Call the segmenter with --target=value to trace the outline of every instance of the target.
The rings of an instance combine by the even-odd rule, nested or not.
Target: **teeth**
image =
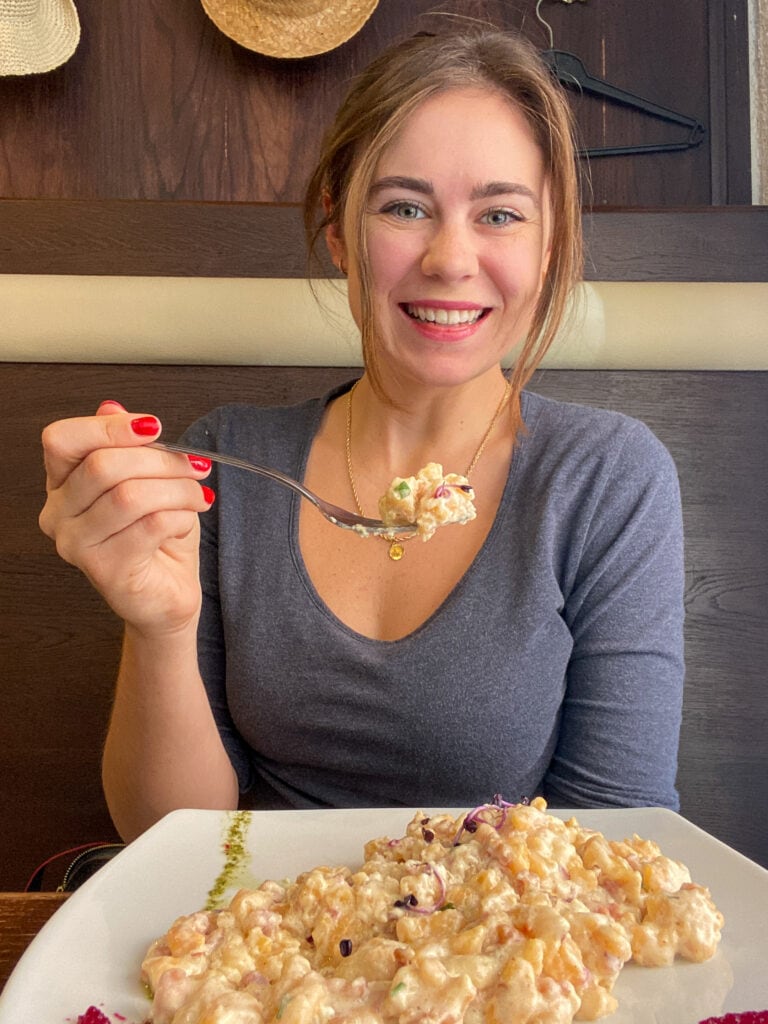
[[[483,309],[467,309],[461,310],[455,309],[435,308],[416,306],[408,304],[407,311],[411,317],[428,322],[433,322],[439,325],[473,324],[482,316]]]

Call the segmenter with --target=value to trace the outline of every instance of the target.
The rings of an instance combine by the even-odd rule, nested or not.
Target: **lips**
[[[424,323],[442,326],[462,326],[473,325],[488,312],[487,308],[479,307],[457,308],[448,308],[441,306],[433,306],[404,303],[401,307],[411,319]]]

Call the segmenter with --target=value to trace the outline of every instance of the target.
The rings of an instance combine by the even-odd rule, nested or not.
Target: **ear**
[[[344,273],[346,273],[347,261],[347,251],[339,221],[332,217],[333,207],[329,194],[323,193],[323,207],[328,223],[325,229],[325,238],[327,247],[334,265]]]
[[[341,272],[346,274],[347,270],[347,250],[339,226],[335,223],[330,223],[325,230],[325,236],[327,247],[333,263]]]

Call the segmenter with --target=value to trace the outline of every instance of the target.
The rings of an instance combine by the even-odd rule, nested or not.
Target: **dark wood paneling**
[[[120,626],[78,573],[60,561],[36,526],[44,485],[39,444],[40,429],[51,419],[89,412],[105,397],[118,398],[129,407],[158,411],[172,435],[208,408],[232,399],[279,405],[322,391],[356,372],[341,368],[0,364],[0,397],[14,440],[4,450],[3,529],[0,533],[0,662],[3,667],[3,705],[0,723],[0,821],[6,824],[0,844],[0,889],[19,889],[46,857],[82,842],[115,838],[100,791],[99,762],[119,648]],[[647,421],[671,450],[680,471],[687,538],[687,685],[679,780],[684,815],[768,868],[768,732],[765,727],[765,689],[768,658],[768,418],[768,374],[724,372],[546,371],[536,377],[534,389],[553,396],[622,410]]]
[[[0,198],[0,273],[303,276],[305,261],[297,210],[322,132],[351,76],[394,38],[445,21],[432,15],[433,0],[383,0],[361,32],[335,51],[306,60],[280,61],[247,51],[224,36],[207,17],[199,0],[139,0],[123,5],[79,0],[82,40],[70,62],[45,75],[0,78]],[[628,91],[701,120],[709,129],[705,143],[685,152],[593,159],[584,201],[588,207],[663,208],[670,218],[612,214],[609,222],[599,215],[589,229],[588,278],[607,280],[766,280],[765,221],[760,213],[705,225],[702,213],[681,215],[675,209],[750,202],[750,180],[746,0],[653,0],[592,0],[587,4],[544,3],[540,11],[551,27],[554,47],[576,53],[591,72]],[[680,130],[620,106],[569,91],[586,146],[669,141]],[[521,31],[543,50],[551,42],[531,0],[447,0],[440,9]]]
[[[133,201],[0,200],[0,273],[255,277],[304,277],[308,272],[300,208],[295,206],[262,204]]]
[[[307,265],[299,208],[291,205],[133,201],[0,200],[0,273],[256,277],[305,277]],[[599,211],[585,215],[586,279],[609,281],[768,281],[768,207],[723,207],[712,210],[663,211]]]
[[[745,58],[749,51],[748,4],[745,0],[709,0],[709,32],[708,45],[710,69],[709,81],[710,97],[710,129],[708,138],[711,172],[711,205],[751,203],[751,169],[744,157],[750,150],[751,142],[749,60]]]
[[[437,22],[423,15],[437,7],[521,31],[543,50],[550,41],[537,17],[533,0],[382,0],[361,32],[335,51],[302,61],[280,61],[249,52],[225,37],[207,17],[199,0],[134,0],[130,3],[78,0],[83,39],[71,60],[49,74],[0,79],[0,195],[10,198],[112,199],[299,202],[322,132],[350,78],[389,42]],[[595,160],[590,171],[594,205],[665,206],[709,205],[713,200],[712,159],[718,167],[726,144],[729,163],[749,175],[749,138],[730,127],[747,109],[745,18],[734,14],[746,10],[746,0],[591,0],[584,4],[543,3],[541,12],[551,25],[555,47],[577,54],[593,74],[668,108],[695,117],[708,127],[711,141],[684,152]],[[572,96],[583,139],[589,145],[667,141],[680,131],[661,122],[574,92]],[[718,186],[716,201],[749,202],[748,194],[734,197]]]
[[[720,207],[707,210],[669,211],[662,210],[598,212],[585,216],[585,276],[587,280],[624,281],[768,281],[768,207]]]

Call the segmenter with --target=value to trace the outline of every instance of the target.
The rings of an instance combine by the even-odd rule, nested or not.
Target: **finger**
[[[134,414],[119,410],[112,401],[100,405],[97,416],[72,418],[55,422],[44,429],[42,437],[48,489],[52,490],[60,486],[76,466],[80,464],[87,455],[101,448],[134,447],[145,444],[158,437],[162,429],[161,420],[150,414]]]
[[[194,512],[166,511],[147,516],[91,551],[81,567],[87,577],[120,617],[137,625],[142,622],[155,627],[169,615],[187,621],[199,605],[199,574],[198,570],[199,518]]]
[[[89,454],[72,472],[66,483],[61,489],[62,511],[73,515],[84,511],[102,496],[114,488],[133,485],[140,488],[145,484],[178,481],[199,481],[210,473],[212,466],[211,460],[201,457],[168,452],[149,446],[137,448],[100,449]]]
[[[202,486],[195,481],[177,478],[169,480],[124,480],[98,498],[88,509],[77,515],[59,518],[55,537],[58,553],[68,562],[82,566],[88,558],[88,552],[99,548],[118,536],[125,536],[138,524],[144,524],[145,534],[148,521],[162,524],[164,515],[186,513],[189,518],[196,518],[196,514],[209,509],[215,497],[210,488]],[[178,534],[161,534],[161,525],[156,525],[153,534],[156,545]],[[138,549],[133,555],[141,557]]]
[[[147,518],[169,512],[199,513],[207,510],[213,502],[214,496],[210,488],[201,486],[195,480],[176,479],[143,481],[134,479],[123,481],[100,498],[86,514],[94,536],[106,539]]]
[[[117,580],[120,589],[127,586],[130,591],[135,586],[138,572],[149,571],[154,562],[161,566],[164,557],[168,568],[172,562],[180,567],[184,560],[191,558],[196,569],[198,552],[199,520],[197,514],[186,511],[172,510],[152,513],[95,547],[88,554],[82,567],[88,577],[102,592],[115,590]]]
[[[117,487],[141,487],[175,480],[200,481],[211,472],[211,460],[199,457],[167,452],[150,446],[135,448],[101,448],[88,454],[69,474],[60,486],[49,490],[46,502],[39,516],[39,526],[45,534],[55,539],[65,521],[76,519],[87,511],[105,495]]]

